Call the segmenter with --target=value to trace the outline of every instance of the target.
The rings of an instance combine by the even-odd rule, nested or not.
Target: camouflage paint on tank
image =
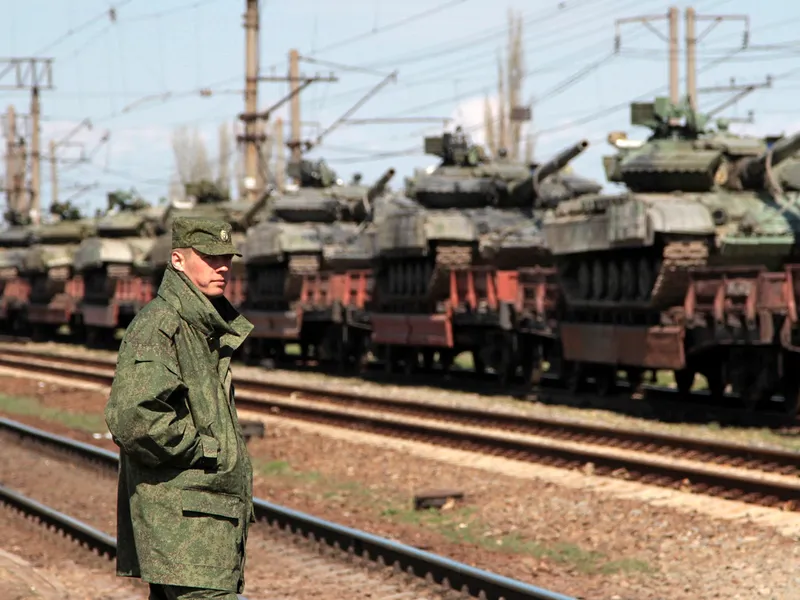
[[[283,307],[298,296],[303,276],[318,272],[322,269],[342,269],[368,266],[374,254],[374,247],[363,235],[375,213],[375,209],[387,194],[387,184],[395,172],[391,168],[371,186],[361,184],[359,176],[346,186],[323,160],[313,161],[303,160],[300,164],[290,166],[289,172],[300,184],[286,187],[280,196],[273,198],[269,206],[268,217],[248,230],[244,248],[244,258],[248,273],[248,301],[254,307]]]
[[[652,103],[632,104],[632,124],[650,127],[652,134],[645,142],[631,142],[622,134],[612,134],[608,140],[619,150],[616,155],[603,158],[609,180],[626,185],[626,193],[605,195],[597,194],[563,202],[545,216],[543,228],[549,247],[557,258],[566,293],[572,304],[589,305],[610,301],[662,309],[684,299],[688,270],[709,265],[760,265],[778,269],[790,255],[800,228],[800,212],[798,188],[785,185],[792,171],[781,172],[778,167],[800,150],[800,134],[782,138],[770,146],[761,138],[731,134],[723,120],[713,129],[708,126],[708,119],[684,104],[674,105],[663,97]]]
[[[503,155],[490,160],[481,147],[470,144],[464,135],[458,132],[425,139],[425,151],[441,158],[440,164],[433,168],[416,170],[413,177],[406,179],[406,195],[415,202],[405,210],[399,210],[386,219],[378,230],[377,241],[380,255],[388,260],[425,257],[436,253],[438,248],[452,249],[466,265],[475,262],[485,264],[523,266],[541,263],[547,252],[539,227],[539,211],[576,195],[599,191],[600,184],[581,177],[558,173],[566,164],[586,148],[588,142],[584,141],[570,147],[546,163],[532,165],[512,161]]]

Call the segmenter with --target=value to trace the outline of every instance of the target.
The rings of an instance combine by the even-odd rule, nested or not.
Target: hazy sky
[[[620,51],[614,54],[615,18],[666,14],[668,3],[651,0],[407,0],[398,3],[385,0],[262,0],[261,5],[261,74],[286,74],[288,49],[296,47],[303,56],[363,70],[334,69],[338,83],[315,83],[302,95],[302,118],[309,123],[304,135],[315,136],[314,121],[324,128],[350,108],[385,75],[397,68],[400,76],[370,100],[352,117],[452,117],[481,141],[484,96],[495,94],[497,57],[506,42],[507,7],[521,10],[525,21],[526,97],[534,98],[532,129],[537,132],[536,158],[543,159],[575,140],[587,137],[593,146],[573,164],[580,172],[603,180],[601,156],[611,150],[605,141],[608,131],[625,128],[633,138],[647,133],[630,129],[627,102],[667,94],[667,44],[656,33],[637,23],[622,26]],[[99,0],[2,0],[4,22],[0,27],[0,56],[52,56],[55,89],[42,92],[44,123],[43,144],[62,137],[86,117],[94,126],[75,135],[92,161],[80,166],[61,164],[60,183],[62,200],[81,186],[98,183],[98,188],[79,197],[85,208],[103,205],[106,190],[133,186],[150,200],[165,194],[174,165],[169,136],[178,125],[196,125],[206,137],[210,157],[218,154],[216,131],[221,121],[233,122],[243,108],[244,62],[243,0],[121,0],[115,3],[115,21],[108,16],[111,3]],[[699,15],[749,15],[749,49],[742,49],[744,21],[720,22],[704,37],[698,49],[699,87],[762,81],[773,75],[773,88],[755,92],[727,108],[723,115],[744,117],[753,109],[756,123],[743,126],[756,133],[793,133],[800,125],[795,101],[800,85],[800,3],[746,0],[696,0],[693,4]],[[408,123],[340,127],[310,156],[324,156],[344,179],[359,170],[369,181],[393,165],[401,177],[437,160],[422,153],[422,135],[442,131],[439,125]],[[259,87],[259,106],[266,108],[287,93],[288,83],[264,83]],[[29,111],[29,92],[4,91],[6,102],[25,114]],[[730,97],[730,93],[702,93],[701,108],[710,109]],[[77,146],[59,149],[60,162],[68,163],[81,152]],[[43,164],[43,206],[49,204],[49,167]],[[331,72],[327,65],[302,63],[304,74]],[[651,24],[666,35],[666,20]],[[215,93],[202,98],[196,90],[207,87]],[[109,143],[97,145],[108,130]],[[711,22],[698,22],[698,34]],[[674,2],[683,12],[686,2]],[[286,107],[276,113],[287,118]]]

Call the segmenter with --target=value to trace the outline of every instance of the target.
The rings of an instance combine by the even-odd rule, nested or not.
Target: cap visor
[[[199,245],[193,246],[193,249],[202,254],[209,256],[214,256],[231,255],[240,257],[243,255],[231,244],[210,244],[208,245]]]

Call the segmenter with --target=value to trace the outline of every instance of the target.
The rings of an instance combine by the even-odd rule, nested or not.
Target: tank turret
[[[768,171],[779,166],[783,162],[791,158],[796,152],[800,151],[800,131],[792,136],[781,138],[757,157],[743,159],[737,171],[737,177],[733,178],[743,189],[757,189],[764,186],[764,179]]]

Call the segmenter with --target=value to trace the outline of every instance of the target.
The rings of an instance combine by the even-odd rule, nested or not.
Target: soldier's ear
[[[185,271],[186,258],[185,260],[185,253],[178,249],[173,249],[171,253],[171,263],[173,267],[176,271],[183,272]]]

